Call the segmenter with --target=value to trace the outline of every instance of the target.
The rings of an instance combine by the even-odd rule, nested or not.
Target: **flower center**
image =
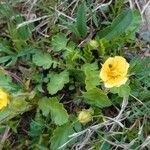
[[[112,64],[107,65],[110,67],[108,68],[112,68]]]

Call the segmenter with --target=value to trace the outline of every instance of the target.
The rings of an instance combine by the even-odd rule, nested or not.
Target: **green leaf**
[[[52,74],[51,79],[50,77],[50,82],[48,84],[48,88],[47,86],[48,91],[51,95],[55,94],[64,87],[64,85],[68,83],[69,81],[69,73],[66,71],[64,71],[58,74]]]
[[[140,77],[143,79],[143,77],[144,77],[148,78],[149,74],[150,67],[149,63],[150,65],[150,59],[145,57],[146,58],[136,57],[135,57],[131,60],[130,65],[131,63],[129,70],[129,71],[131,74],[135,74],[135,76]]]
[[[11,6],[7,3],[9,2],[4,2],[6,3],[1,3],[0,6],[0,18],[7,19],[8,20],[9,18],[9,21],[11,17],[16,15],[12,7],[9,7]]]
[[[85,3],[82,3],[79,7],[77,14],[77,23],[76,21],[77,29],[78,31],[82,38],[83,36],[83,38],[86,37],[87,33],[86,16],[86,7]]]
[[[111,149],[111,145],[109,143],[105,142],[102,144],[101,150],[110,150]]]
[[[4,122],[6,122],[12,118],[18,115],[19,114],[21,114],[31,109],[31,105],[27,102],[26,101],[26,97],[13,97],[13,100],[12,98],[8,106],[4,108],[4,109],[0,111],[0,124]]]
[[[88,44],[84,46],[83,51],[84,52],[83,57],[86,59],[83,61],[87,60],[85,61],[90,63],[94,58],[94,56],[93,56],[91,48],[89,48]]]
[[[65,36],[65,34],[60,33],[54,36],[53,37],[51,43],[53,47],[53,50],[56,51],[60,51],[65,49],[67,44],[68,40]]]
[[[96,12],[93,12],[92,15],[92,19],[94,24],[98,29],[99,24],[98,19],[96,15]]]
[[[9,90],[13,89],[13,86],[11,77],[4,72],[5,71],[0,70],[0,87],[5,88],[3,89]]]
[[[50,99],[49,99],[46,97],[43,98],[38,101],[38,105],[40,109],[41,111],[42,109],[42,113],[44,116],[48,116],[49,112],[50,114],[51,104]]]
[[[120,97],[129,96],[130,92],[130,88],[128,84],[125,84],[119,87],[114,87],[110,89],[111,92],[115,94],[118,94]]]
[[[121,35],[121,34],[125,32],[132,22],[133,18],[133,14],[132,10],[123,10],[125,11],[121,11],[123,12],[117,16],[113,21],[111,25],[102,30],[103,31],[98,32],[97,37],[100,38],[104,38],[108,40],[112,40],[112,39],[117,37]]]
[[[27,46],[27,43],[26,43],[29,38],[31,34],[31,30],[34,28],[31,28],[31,25],[25,26],[18,28],[16,28],[16,25],[21,23],[25,21],[24,20],[22,16],[18,15],[14,16],[14,17],[13,21],[14,20],[13,22],[10,18],[10,21],[8,23],[8,30],[11,38],[16,48],[16,50],[20,51],[20,50],[26,46]]]
[[[85,64],[83,67],[83,68],[86,78],[85,77],[86,90],[89,90],[94,88],[99,85],[100,85],[100,80],[99,76],[98,65],[95,63],[91,64]]]
[[[32,60],[34,64],[40,67],[43,67],[43,69],[49,69],[51,66],[53,62],[53,61],[50,55],[47,53],[37,52],[39,53],[37,53],[33,55],[33,59]]]
[[[39,137],[37,138],[41,137],[46,125],[46,123],[45,119],[41,113],[40,114],[40,109],[36,109],[36,113],[34,118],[35,119],[31,121],[30,125],[30,129],[28,133],[29,133],[29,134],[32,138],[37,137]]]
[[[10,55],[14,54],[7,45],[5,45],[2,43],[0,43],[0,52],[3,52]]]
[[[130,92],[130,88],[129,85],[125,84],[125,85],[120,86],[118,95],[121,97],[128,96],[129,96]]]
[[[68,29],[73,33],[74,33],[74,34],[78,39],[80,36],[80,34],[76,26],[76,23],[72,23],[68,25]]]
[[[62,125],[68,122],[68,117],[69,117],[67,113],[67,112],[63,106],[63,104],[59,103],[57,98],[45,98],[47,97],[43,98],[40,100],[39,100],[38,104],[40,109],[41,109],[44,116],[48,116],[49,112],[51,114],[51,118],[54,123],[58,125]]]
[[[102,108],[107,107],[112,105],[112,103],[107,96],[103,91],[97,88],[93,88],[95,89],[92,89],[88,91],[83,93],[84,98],[86,103],[96,106]]]
[[[32,120],[32,122],[30,124],[30,133],[29,133],[31,137],[36,137],[42,134],[43,126],[44,125],[39,122]]]
[[[139,98],[142,99],[148,99],[146,100],[150,99],[150,94],[149,90],[145,90],[140,93],[139,94]]]
[[[0,64],[8,62],[11,58],[12,60],[12,56],[2,56],[4,57],[0,57]]]
[[[63,104],[59,103],[57,99],[58,98],[51,98],[50,103],[51,104],[50,107],[50,111],[52,119],[53,122],[58,125],[62,125],[68,122],[68,119],[69,117],[67,112],[63,106]]]
[[[73,130],[69,124],[65,124],[65,125],[58,127],[54,130],[53,135],[51,139],[51,148],[49,149],[54,150],[59,150],[57,149],[69,140],[69,138],[67,137],[73,133]],[[61,150],[65,150],[66,146],[61,149]]]
[[[10,66],[11,64],[11,66],[15,65],[16,61],[17,63],[18,58],[15,54],[14,56],[11,56],[11,60],[4,66]]]
[[[70,75],[74,77],[76,80],[77,81],[82,82],[80,83],[85,83],[85,74],[83,70],[77,69],[70,69],[69,71]]]
[[[40,51],[38,50],[40,49],[29,47],[22,50],[22,51],[18,53],[18,57],[22,57],[25,56],[32,54],[34,54]]]
[[[133,13],[133,17],[132,21],[130,25],[126,31],[127,36],[131,39],[135,39],[136,35],[135,37],[135,33],[140,29],[140,26],[142,22],[142,20],[140,12],[136,10],[134,10]]]
[[[72,64],[70,63],[75,63],[75,61],[78,57],[79,59],[79,54],[80,50],[78,49],[76,49],[76,44],[75,43],[71,41],[71,42],[68,43],[66,49],[66,50],[63,54],[64,59],[69,63]]]

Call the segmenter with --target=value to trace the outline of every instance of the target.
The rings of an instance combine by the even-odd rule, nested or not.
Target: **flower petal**
[[[125,84],[128,79],[127,76],[129,65],[125,58],[124,58],[120,56],[114,56],[116,57],[112,57],[108,58],[102,66],[100,73],[100,78],[104,81],[105,87],[110,88],[115,86],[118,87],[122,85],[123,84]]]

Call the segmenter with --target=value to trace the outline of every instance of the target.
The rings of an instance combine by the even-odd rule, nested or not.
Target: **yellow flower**
[[[128,79],[127,75],[128,71],[129,65],[125,58],[124,58],[120,56],[114,56],[116,57],[111,57],[106,60],[106,61],[102,66],[100,73],[100,77],[103,81],[106,88],[118,87],[122,85],[123,84],[125,84]]]
[[[7,106],[7,105],[9,101],[7,93],[5,93],[1,88],[0,90],[0,110]]]
[[[92,119],[93,110],[92,109],[88,109],[88,110],[85,109],[81,111],[78,116],[78,121],[83,124],[85,124],[91,121]]]

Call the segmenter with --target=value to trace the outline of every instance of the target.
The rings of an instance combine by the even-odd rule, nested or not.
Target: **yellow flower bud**
[[[78,121],[83,124],[85,124],[91,121],[92,119],[93,109],[91,112],[91,109],[85,110],[85,109],[81,111],[78,116]]]
[[[90,45],[93,49],[97,49],[99,45],[97,41],[93,40],[92,39],[89,43]]]
[[[5,92],[1,89],[0,90],[0,110],[7,106],[7,105],[9,101],[7,93]]]

